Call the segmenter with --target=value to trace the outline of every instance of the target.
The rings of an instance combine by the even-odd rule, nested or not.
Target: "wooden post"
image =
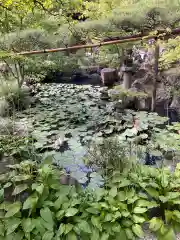
[[[156,103],[156,96],[157,84],[159,69],[159,44],[156,40],[155,44],[154,59],[154,72],[153,83],[152,98],[151,107],[151,111],[155,111]]]
[[[123,88],[127,89],[131,88],[132,82],[132,71],[131,70],[129,71],[124,71],[123,76]]]

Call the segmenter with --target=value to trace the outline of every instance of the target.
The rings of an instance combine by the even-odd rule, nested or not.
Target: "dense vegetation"
[[[180,147],[179,140],[180,124],[167,125],[168,118],[158,116],[156,112],[137,111],[123,107],[127,99],[136,102],[140,99],[151,100],[151,109],[153,111],[158,92],[157,88],[161,73],[175,69],[177,72],[180,56],[179,36],[170,36],[172,29],[180,27],[180,4],[178,0],[145,0],[91,0],[87,1],[77,0],[16,0],[1,0],[0,5],[0,169],[0,239],[35,240],[77,240],[139,239],[146,235],[146,224],[159,240],[173,240],[180,231],[180,165],[178,164]],[[75,77],[81,84],[81,73],[90,81],[100,82],[99,70],[104,67],[114,68],[118,70],[127,57],[128,50],[133,48],[134,43],[137,49],[154,50],[154,57],[146,74],[153,79],[154,87],[151,94],[141,91],[133,92],[131,88],[125,89],[118,82],[111,92],[96,86],[70,84]],[[102,46],[96,49],[47,53],[34,55],[18,54],[22,52],[101,42],[139,33],[148,35],[156,34],[155,43],[150,46],[144,38],[141,42],[129,42],[118,45]],[[179,97],[179,85],[170,85],[165,90],[173,100]],[[51,83],[62,77],[64,84]],[[164,48],[162,55],[156,54],[160,46]],[[91,67],[97,67],[95,75]],[[153,156],[156,160],[149,160],[148,156]],[[62,180],[62,176],[66,178],[65,185]]]

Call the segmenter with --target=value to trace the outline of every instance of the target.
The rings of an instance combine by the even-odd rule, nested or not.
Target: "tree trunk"
[[[155,111],[156,103],[156,94],[157,84],[159,68],[159,45],[157,41],[155,44],[154,60],[154,74],[153,83],[152,98],[151,107],[151,111]]]
[[[105,86],[110,86],[114,84],[114,82],[118,80],[118,74],[116,70],[117,69],[109,68],[105,68],[101,70],[101,75],[102,81]]]

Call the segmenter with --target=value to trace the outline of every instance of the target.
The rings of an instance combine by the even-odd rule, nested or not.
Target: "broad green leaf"
[[[17,185],[14,190],[12,194],[13,195],[17,195],[26,190],[27,188],[28,190],[28,185],[26,184],[20,184],[22,185]]]
[[[166,231],[164,235],[162,235],[158,234],[158,240],[176,240],[177,239],[174,231],[173,228],[171,228],[167,231]]]
[[[118,200],[121,201],[125,201],[127,198],[126,193],[123,191],[119,191],[117,195],[118,196]]]
[[[12,184],[13,183],[10,182],[6,183],[3,187],[3,188],[7,188],[11,186]]]
[[[11,218],[13,219],[8,219],[6,226],[7,234],[8,235],[12,233],[17,229],[21,222],[22,221],[18,218]]]
[[[66,228],[64,223],[61,223],[59,227],[58,232],[59,236],[63,235],[64,231],[65,233]]]
[[[86,211],[93,214],[97,215],[99,212],[96,208],[90,207],[92,208],[87,208]]]
[[[44,226],[41,221],[42,218],[38,217],[40,218],[34,219],[33,220],[33,224],[34,224],[37,231],[42,235],[44,235],[44,234],[46,230]]]
[[[14,203],[10,205],[9,205],[7,213],[5,215],[6,218],[12,217],[13,216],[20,211],[21,207],[21,202],[16,202]]]
[[[101,235],[100,240],[108,240],[109,238],[109,234],[107,233],[102,233],[102,237]]]
[[[54,223],[52,215],[52,213],[48,207],[45,208],[40,210],[40,214],[43,220],[53,225]]]
[[[91,235],[91,232],[92,234],[91,229],[87,221],[83,220],[79,223],[78,224],[78,228],[85,233],[90,233]]]
[[[144,213],[147,211],[147,208],[139,207],[135,207],[133,211],[133,212],[137,214]]]
[[[146,200],[143,199],[141,200],[136,201],[136,206],[139,207],[148,207],[148,206],[150,202]]]
[[[133,239],[134,237],[133,231],[129,228],[125,228],[125,232],[128,239]]]
[[[54,235],[54,233],[52,232],[45,232],[45,233],[42,238],[42,240],[52,240]]]
[[[99,230],[95,228],[92,229],[91,240],[99,240]]]
[[[157,190],[151,187],[147,187],[146,189],[145,187],[145,191],[152,197],[157,198],[159,197],[159,194]]]
[[[65,213],[65,211],[63,210],[61,210],[56,213],[56,217],[59,221],[60,220],[64,217]]]
[[[180,192],[168,192],[167,194],[166,192],[166,197],[170,200],[175,199],[180,197]]]
[[[100,219],[97,215],[97,218],[96,216],[92,216],[91,219],[91,221],[95,228],[96,227],[97,228],[101,231],[102,227],[101,226]]]
[[[155,218],[153,218],[148,222],[150,223],[149,228],[153,231],[155,232],[159,230],[163,224],[163,221],[161,219],[157,218],[153,217]]]
[[[133,222],[131,220],[127,219],[123,219],[122,221],[122,225],[125,227],[129,227],[133,225]]]
[[[106,213],[105,215],[104,222],[110,222],[113,218],[113,214],[110,213]]]
[[[0,223],[0,236],[4,236],[5,228],[4,224],[1,222]]]
[[[66,217],[70,217],[76,215],[78,213],[78,209],[74,208],[71,208],[67,209],[67,211],[65,215]]]
[[[144,217],[133,214],[132,217],[133,221],[136,223],[144,223],[146,220]]]
[[[33,230],[35,226],[33,220],[32,222],[31,218],[26,218],[28,219],[23,219],[21,223],[23,230],[25,233],[29,233]]]
[[[69,223],[65,225],[65,229],[64,233],[65,235],[69,233],[73,228],[74,226],[71,224]]]
[[[164,196],[159,196],[159,200],[164,203],[167,202],[168,202],[168,198]]]
[[[116,197],[117,193],[117,189],[118,188],[114,187],[110,189],[112,190],[109,191],[109,195],[113,197]]]
[[[117,232],[116,233],[121,231],[121,225],[117,222],[113,224],[112,229],[113,232]]]
[[[70,232],[66,235],[66,239],[69,240],[77,240],[77,237],[75,232],[72,231]]]
[[[40,218],[41,225],[46,229],[49,231],[53,231],[54,224],[51,222],[46,222],[44,219]]]
[[[19,231],[15,234],[14,239],[15,240],[22,240],[24,236],[24,233],[21,231]]]
[[[135,223],[132,227],[133,232],[140,238],[143,238],[144,236],[143,230],[142,229],[140,225],[136,224]]]
[[[13,181],[18,182],[28,180],[32,178],[32,176],[30,175],[18,175],[14,177],[13,176]]]
[[[44,185],[42,184],[38,184],[34,183],[33,185],[32,183],[32,190],[36,190],[39,194],[42,194],[44,189]]]
[[[36,205],[38,200],[38,196],[35,194],[33,194],[27,198],[23,205],[23,209],[25,210],[26,209],[33,209]]]

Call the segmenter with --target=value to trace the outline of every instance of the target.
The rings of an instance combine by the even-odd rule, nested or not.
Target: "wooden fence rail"
[[[19,55],[30,55],[47,53],[60,52],[75,50],[82,49],[98,47],[115,44],[120,44],[128,42],[131,42],[140,41],[144,39],[149,40],[147,39],[156,38],[164,38],[166,39],[176,35],[180,35],[180,28],[175,28],[177,29],[174,29],[170,32],[166,32],[160,31],[156,34],[148,35],[139,34],[128,36],[118,37],[118,40],[111,40],[109,41],[106,39],[99,43],[83,45],[78,45],[67,47],[61,48],[47,49],[30,51],[17,53]]]

